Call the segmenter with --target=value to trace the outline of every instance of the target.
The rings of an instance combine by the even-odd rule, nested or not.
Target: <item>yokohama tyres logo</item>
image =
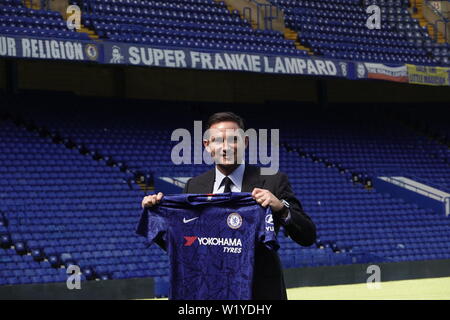
[[[184,238],[186,241],[184,245],[185,246],[192,246],[192,245],[195,241],[197,238],[197,236],[184,236]]]
[[[200,237],[200,238],[196,236],[184,236],[185,242],[184,246],[192,246],[195,241],[198,240],[199,245],[212,246],[225,246],[242,247],[242,244],[241,239],[233,238],[220,238]]]
[[[223,247],[223,253],[241,254],[242,250],[242,243],[241,239],[235,238],[216,238],[206,237],[188,236],[184,236],[185,241],[184,246],[192,246],[197,239],[200,246],[219,246]]]

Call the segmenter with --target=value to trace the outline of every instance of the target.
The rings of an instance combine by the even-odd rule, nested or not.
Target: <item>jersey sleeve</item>
[[[157,215],[152,212],[147,208],[142,211],[141,215],[140,220],[136,229],[136,233],[146,238],[149,245],[152,244],[155,239],[161,232],[165,236],[167,229],[167,225],[163,217]]]
[[[269,249],[275,251],[279,249],[279,244],[277,239],[277,235],[275,231],[274,221],[273,220],[271,208],[267,207],[266,209],[262,208],[264,210],[264,214],[259,225],[258,236],[258,240],[262,243]]]

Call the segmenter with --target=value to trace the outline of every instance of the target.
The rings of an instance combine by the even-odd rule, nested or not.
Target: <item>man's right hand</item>
[[[142,208],[148,207],[146,208],[148,208],[153,206],[159,203],[161,200],[163,196],[163,193],[159,192],[158,194],[152,195],[147,196],[143,198],[142,203]]]

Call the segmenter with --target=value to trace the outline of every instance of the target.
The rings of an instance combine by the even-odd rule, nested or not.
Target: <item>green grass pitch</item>
[[[380,282],[378,287],[369,287],[366,283],[360,284],[341,285],[331,286],[309,287],[292,288],[287,290],[289,300],[450,300],[450,277],[444,278],[435,278]]]

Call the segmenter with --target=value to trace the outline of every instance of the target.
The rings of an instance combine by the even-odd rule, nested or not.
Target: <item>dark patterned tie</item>
[[[222,181],[222,183],[223,183],[225,187],[224,188],[224,193],[231,192],[231,188],[232,182],[230,178],[229,177],[225,177]]]

